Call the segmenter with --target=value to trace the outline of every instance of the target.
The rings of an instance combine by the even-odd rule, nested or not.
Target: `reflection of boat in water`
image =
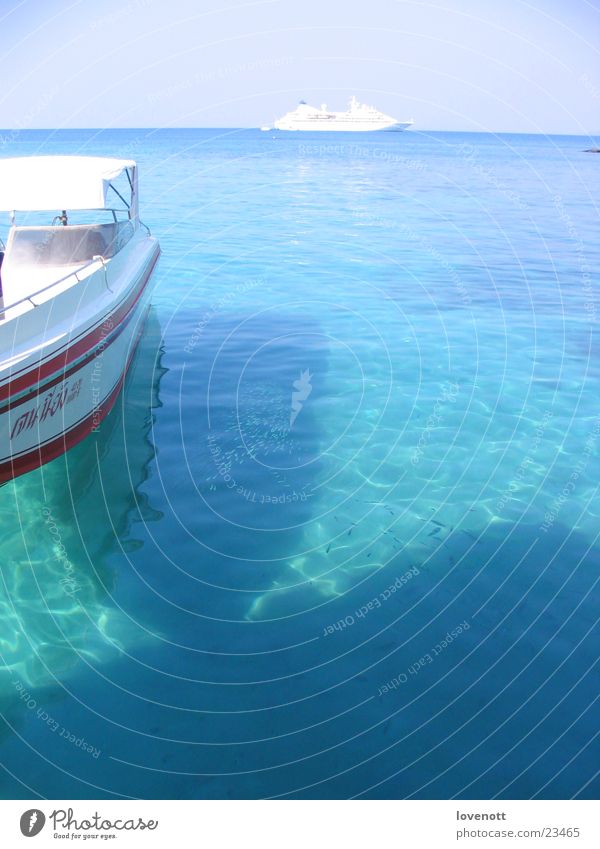
[[[19,683],[29,691],[63,678],[85,660],[95,666],[117,656],[120,650],[140,641],[140,632],[111,599],[117,585],[115,564],[127,549],[138,544],[133,537],[136,521],[150,521],[160,516],[150,506],[143,487],[156,452],[150,438],[153,410],[159,405],[158,392],[161,375],[161,334],[156,315],[150,311],[123,390],[112,412],[96,432],[73,449],[42,468],[5,485],[0,491],[0,536],[3,545],[2,582],[0,586],[0,658],[5,665],[0,676],[0,695],[7,697]]]
[[[151,306],[140,322],[140,337],[122,393],[117,400],[113,410],[92,433],[90,438],[40,471],[45,481],[48,473],[58,469],[65,478],[65,484],[77,492],[78,499],[87,498],[89,490],[103,489],[102,505],[97,502],[98,491],[94,496],[96,537],[98,528],[98,509],[103,506],[109,509],[120,536],[122,532],[120,517],[140,500],[139,489],[148,476],[148,468],[155,455],[154,446],[150,438],[154,409],[160,406],[159,393],[160,380],[165,371],[161,364],[162,352],[162,335],[155,310]],[[69,499],[68,508],[72,507]]]
[[[0,160],[0,209],[11,211],[12,223],[5,251],[0,252],[1,278],[0,349],[0,482],[16,477],[54,459],[87,436],[111,409],[120,391],[135,345],[149,288],[147,284],[159,254],[158,242],[139,221],[137,169],[135,161],[78,156],[38,156]],[[44,224],[22,225],[20,211],[31,211],[35,219],[46,210]],[[48,226],[48,211],[62,210]]]
[[[160,406],[159,391],[160,380],[165,371],[161,364],[162,352],[162,335],[156,312],[151,306],[144,321],[140,338],[123,391],[117,400],[113,411],[88,439],[41,471],[47,489],[47,474],[56,468],[63,478],[65,489],[70,488],[77,498],[77,503],[71,498],[67,499],[65,521],[72,521],[75,509],[82,536],[86,536],[86,547],[105,547],[98,532],[99,526],[107,528],[109,539],[122,541],[127,529],[136,518],[143,520],[155,518],[157,514],[149,508],[141,487],[148,477],[150,465],[155,456],[154,445],[150,437],[153,423],[153,410]]]

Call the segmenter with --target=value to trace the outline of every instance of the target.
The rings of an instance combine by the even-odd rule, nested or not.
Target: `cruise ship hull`
[[[285,131],[296,131],[317,132],[321,131],[336,132],[362,132],[385,131],[402,131],[410,127],[412,122],[395,122],[391,124],[387,124],[379,125],[368,122],[341,122],[310,120],[308,121],[287,122],[279,121],[275,123],[274,129]]]

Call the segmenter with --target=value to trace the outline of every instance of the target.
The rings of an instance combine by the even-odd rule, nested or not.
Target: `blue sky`
[[[352,93],[401,120],[413,117],[416,129],[597,134],[600,130],[600,0],[436,0],[429,2],[394,0],[261,0],[252,3],[229,0],[105,0],[101,2],[58,0],[5,0],[0,4],[1,128],[70,127],[259,126],[294,108],[299,98],[340,110]]]

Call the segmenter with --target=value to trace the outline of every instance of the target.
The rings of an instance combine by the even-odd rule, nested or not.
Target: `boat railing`
[[[73,277],[80,283],[79,274],[99,261],[103,265],[105,282],[108,288],[106,261],[116,255],[133,236],[134,229],[130,220],[99,224],[42,227],[36,226],[15,227],[11,232],[3,265],[3,273],[7,272],[6,266],[12,263],[11,270],[20,266],[73,265],[77,266],[59,279],[54,280],[35,292],[29,293],[16,302],[7,304],[4,308],[0,300],[0,319],[5,320],[10,312],[28,302],[34,307],[38,306],[33,299]]]
[[[0,305],[0,318],[6,319],[8,313],[27,302],[29,302],[34,308],[38,306],[33,299],[47,292],[51,289],[63,283],[74,276],[78,283],[81,281],[78,275],[85,270],[96,264],[103,266],[105,265],[105,257],[97,256],[88,262],[67,274],[61,278],[50,283],[38,290],[28,295],[13,303],[7,305],[3,309]]]

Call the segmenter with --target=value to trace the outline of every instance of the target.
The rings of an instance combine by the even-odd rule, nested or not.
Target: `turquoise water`
[[[1,489],[0,680],[0,795],[5,798],[258,798],[590,798],[598,795],[598,539],[600,448],[597,206],[600,161],[582,138],[459,134],[279,135],[252,131],[25,131],[4,146],[3,154],[84,153],[133,157],[141,164],[142,214],[163,246],[152,310],[124,395],[99,432],[61,459]]]

